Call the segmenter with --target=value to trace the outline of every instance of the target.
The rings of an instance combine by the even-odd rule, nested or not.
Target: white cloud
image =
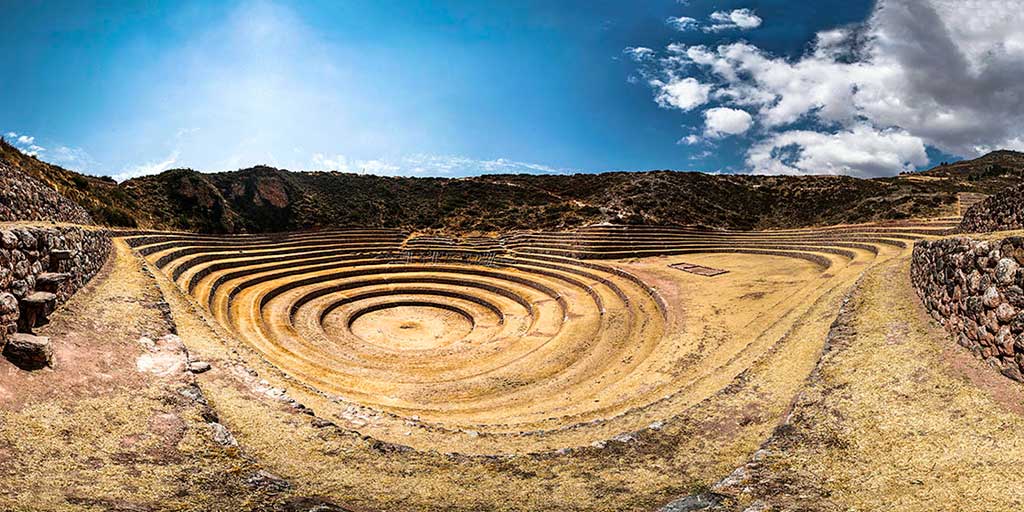
[[[710,19],[715,23],[703,29],[708,32],[715,32],[724,30],[735,29],[747,30],[759,27],[763,20],[750,9],[745,8],[728,11],[716,11],[711,14]]]
[[[358,163],[359,173],[378,175],[392,175],[401,169],[399,166],[390,164],[381,160],[366,160]]]
[[[317,153],[312,156],[313,170],[331,170],[343,172],[352,172],[348,164],[348,160],[344,155],[326,156],[321,153]]]
[[[137,177],[154,174],[157,174],[170,169],[176,164],[180,155],[180,150],[175,150],[162,161],[158,162],[151,162],[135,166],[113,176],[117,181],[122,181]]]
[[[328,156],[318,153],[313,155],[312,161],[314,170],[331,170],[378,175],[405,176],[427,175],[466,176],[483,174],[564,173],[568,169],[560,169],[540,164],[516,161],[504,158],[490,159],[475,159],[463,156],[424,154],[416,154],[395,159],[351,160],[343,155]]]
[[[25,154],[31,156],[37,156],[46,150],[45,148],[35,143],[35,137],[24,134],[20,134],[16,132],[11,131],[6,133],[6,137],[10,139],[8,142]]]
[[[666,23],[679,31],[687,31],[695,29],[700,25],[695,18],[683,16],[678,17],[671,17],[667,18]]]
[[[703,141],[702,137],[695,134],[691,134],[684,137],[678,141],[679,144],[690,145],[695,145]]]
[[[700,83],[696,79],[689,77],[684,79],[672,78],[667,82],[656,79],[649,83],[657,89],[656,102],[663,108],[676,108],[684,111],[688,111],[707,103],[711,89],[710,85]]]
[[[51,162],[72,170],[85,173],[90,173],[96,171],[99,166],[93,157],[83,149],[79,147],[71,147],[60,145],[47,155],[47,159]]]
[[[902,130],[878,131],[866,125],[858,125],[849,130],[830,134],[806,130],[793,130],[780,133],[756,144],[748,152],[747,163],[753,172],[761,174],[839,174],[869,177],[891,174],[893,170],[910,170],[929,162],[922,141]]]
[[[781,57],[743,41],[713,47],[673,44],[664,58],[650,60],[658,69],[644,69],[660,106],[667,105],[665,84],[698,79],[710,89],[708,100],[689,104],[747,110],[762,129],[761,141],[751,148],[746,162],[759,172],[847,172],[864,175],[893,174],[914,165],[925,165],[924,148],[930,147],[962,157],[973,157],[996,148],[1021,147],[1024,113],[1024,14],[1017,3],[1003,0],[880,0],[869,18],[862,24],[822,30],[815,37],[811,50],[797,59]],[[727,18],[738,27],[755,25],[753,12],[719,12],[712,16],[715,22]],[[867,156],[879,163],[873,166],[858,159]],[[848,151],[837,150],[839,144],[851,144]],[[850,134],[862,135],[866,140],[858,140]]]
[[[642,62],[653,58],[656,52],[650,48],[644,47],[628,47],[623,50],[623,53],[627,55],[636,62]]]
[[[720,137],[726,135],[735,135],[744,133],[749,130],[752,124],[752,116],[746,111],[724,107],[718,107],[709,109],[704,112],[706,131],[707,135],[713,137]]]

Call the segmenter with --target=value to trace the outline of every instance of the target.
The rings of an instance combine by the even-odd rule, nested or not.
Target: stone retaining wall
[[[939,240],[916,242],[913,253],[911,267],[912,282],[929,313],[949,331],[959,343],[1000,370],[1005,376],[1024,382],[1024,268],[1024,237],[1012,237],[999,240],[981,240],[959,237]]]
[[[0,162],[0,221],[52,221],[91,225],[94,221],[86,210],[73,201],[69,200],[47,185],[33,177],[12,168],[4,162]]]
[[[1024,183],[1001,191],[974,205],[965,212],[959,228],[960,232],[969,233],[1013,230],[1024,229]]]
[[[59,278],[59,283],[54,285],[55,304],[63,303],[94,276],[106,261],[111,249],[110,237],[105,230],[92,230],[70,226],[50,226],[46,227],[0,227],[0,349],[17,329],[24,299],[39,289],[39,277],[45,274],[50,278]]]

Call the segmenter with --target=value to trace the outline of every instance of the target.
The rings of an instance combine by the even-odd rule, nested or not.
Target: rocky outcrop
[[[1011,187],[991,196],[971,207],[966,211],[960,225],[959,230],[964,233],[973,233],[1024,229],[1024,183],[1017,186]]]
[[[17,332],[31,334],[34,328],[44,324],[48,315],[97,273],[109,255],[111,244],[108,232],[73,226],[26,227],[0,228],[0,349],[4,348]],[[22,340],[21,346],[12,348],[19,354],[25,353],[18,347],[32,345]]]
[[[0,161],[0,221],[49,221],[82,224],[94,224],[93,219],[81,206],[67,199],[56,191],[42,182],[13,168],[5,162]]]
[[[981,240],[960,237],[939,240],[916,242],[912,258],[911,275],[914,286],[930,314],[950,331],[959,343],[1000,370],[1006,376],[1024,382],[1024,269],[1024,237],[1012,237],[999,240]]]

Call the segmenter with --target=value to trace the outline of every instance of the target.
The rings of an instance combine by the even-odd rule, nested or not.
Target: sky
[[[771,0],[592,0],[440,1],[336,0],[289,2],[271,0],[106,2],[5,1],[0,33],[5,63],[0,75],[0,134],[28,153],[68,168],[121,180],[174,168],[221,171],[263,164],[294,170],[336,170],[388,175],[459,176],[504,172],[553,173],[667,169],[728,173],[890,175],[1003,148],[1024,150],[1024,11],[1016,0],[818,0],[814,2]]]

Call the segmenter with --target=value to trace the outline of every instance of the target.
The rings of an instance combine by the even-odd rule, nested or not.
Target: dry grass
[[[140,354],[139,336],[159,337],[169,327],[153,304],[161,297],[151,277],[146,276],[123,242],[115,242],[115,254],[96,278],[75,296],[41,333],[50,336],[55,345],[56,369],[24,373],[0,359],[0,389],[15,390],[10,394],[0,393],[0,510],[38,511],[45,510],[247,510],[275,503],[279,500],[244,486],[243,478],[256,470],[251,462],[213,443],[198,405],[178,393],[184,378],[161,379],[135,371],[135,360]]]
[[[757,497],[766,499],[782,510],[894,510],[917,511],[944,510],[1010,511],[1024,508],[1024,486],[1020,482],[1020,470],[1024,457],[1024,418],[1020,414],[1024,393],[1021,386],[999,376],[949,340],[948,335],[924,315],[909,284],[906,258],[899,258],[867,276],[852,306],[854,335],[825,357],[817,382],[806,391],[795,413],[793,425],[771,447],[777,452],[758,476]]]

